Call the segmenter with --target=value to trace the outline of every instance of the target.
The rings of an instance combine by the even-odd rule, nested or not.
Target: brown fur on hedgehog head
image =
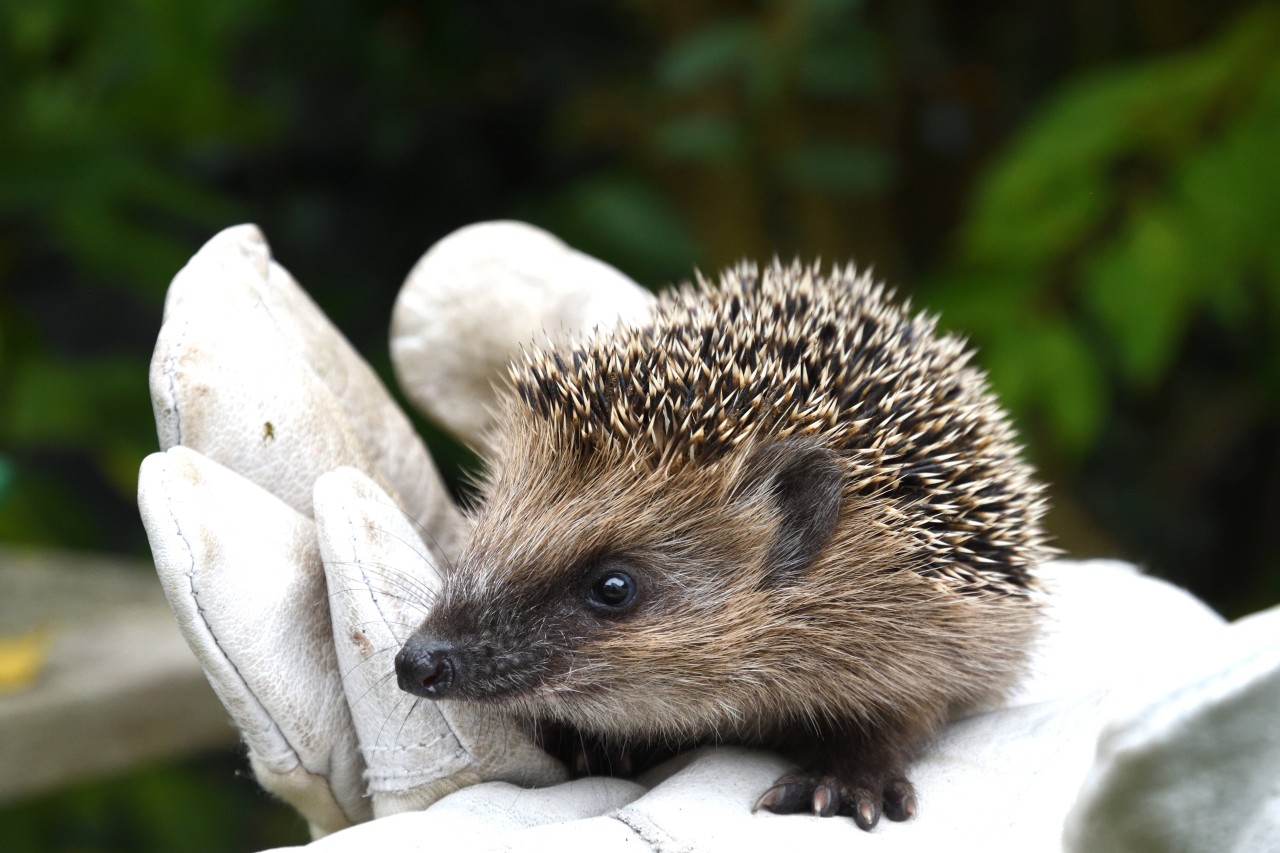
[[[933,319],[909,313],[863,274],[775,264],[761,273],[746,265],[725,273],[719,285],[684,286],[660,299],[652,322],[571,347],[531,351],[514,369],[472,536],[417,637],[449,649],[449,668],[439,679],[442,694],[499,704],[535,720],[558,721],[618,740],[729,740],[766,743],[798,727],[810,730],[862,721],[928,730],[949,714],[999,696],[1020,668],[1034,624],[1031,567],[1045,555],[1039,523],[1043,502],[1007,423],[961,340],[936,333]]]

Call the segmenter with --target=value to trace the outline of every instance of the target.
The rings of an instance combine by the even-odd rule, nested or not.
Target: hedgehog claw
[[[891,820],[898,821],[906,820],[915,816],[917,809],[917,802],[912,785],[904,779],[898,779],[885,786],[883,800],[884,815]]]
[[[815,815],[822,817],[829,817],[835,814],[839,801],[839,794],[831,784],[819,784],[814,789],[812,800],[812,810]]]
[[[812,803],[812,789],[801,784],[791,783],[779,779],[779,783],[765,791],[756,802],[753,808],[753,812],[757,811],[762,808],[777,814],[789,814],[808,810]]]
[[[776,785],[768,789],[758,798],[752,808],[753,814],[763,808],[774,812],[777,805],[781,802],[785,786]]]
[[[881,813],[881,808],[876,802],[871,792],[865,789],[859,789],[854,794],[853,799],[854,803],[853,816],[856,824],[863,830],[871,830],[878,823]]]
[[[917,804],[913,786],[904,778],[896,777],[880,782],[864,777],[850,783],[829,775],[805,774],[791,774],[780,779],[760,796],[753,808],[753,812],[763,808],[777,814],[809,812],[820,817],[828,817],[838,814],[850,816],[862,830],[872,830],[883,816],[895,821],[907,820],[916,814]]]

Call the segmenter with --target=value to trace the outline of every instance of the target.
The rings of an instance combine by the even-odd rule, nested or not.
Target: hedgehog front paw
[[[534,730],[531,735],[542,748],[565,764],[573,778],[602,775],[627,777],[644,768],[636,766],[632,748],[609,742],[566,725],[547,723]]]
[[[575,778],[590,776],[602,776],[629,777],[636,773],[632,750],[598,740],[583,737],[568,752],[566,759],[571,775]]]
[[[847,778],[816,772],[802,772],[783,776],[756,801],[753,811],[763,808],[777,814],[809,812],[824,818],[838,814],[850,816],[862,830],[871,830],[882,814],[891,820],[902,821],[914,816],[917,809],[917,800],[914,787],[907,779],[899,775],[878,776],[872,775],[855,775]]]

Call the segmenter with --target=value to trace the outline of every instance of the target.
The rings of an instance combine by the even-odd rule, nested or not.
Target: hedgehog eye
[[[615,570],[607,572],[599,577],[590,589],[589,601],[601,609],[612,611],[620,611],[632,604],[636,595],[637,585],[634,579],[627,573]]]

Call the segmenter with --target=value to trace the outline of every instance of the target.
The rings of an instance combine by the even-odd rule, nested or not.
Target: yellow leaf
[[[0,693],[21,689],[29,685],[38,675],[46,660],[49,643],[47,631],[43,628],[37,628],[23,635],[0,637]]]

